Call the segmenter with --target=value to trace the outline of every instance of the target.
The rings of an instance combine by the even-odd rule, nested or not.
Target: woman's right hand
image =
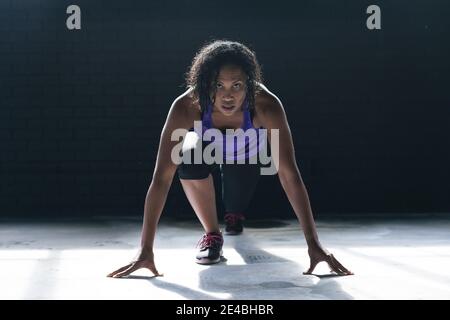
[[[135,271],[142,268],[146,268],[150,270],[155,276],[163,276],[157,270],[154,263],[153,252],[152,250],[141,249],[138,254],[137,258],[130,263],[114,271],[107,275],[107,277],[119,278],[124,277],[129,275]]]

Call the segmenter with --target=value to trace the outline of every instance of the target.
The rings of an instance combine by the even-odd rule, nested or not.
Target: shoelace
[[[217,246],[221,246],[223,243],[223,238],[221,234],[213,233],[206,233],[208,234],[204,234],[197,244],[197,247],[200,247],[202,249]]]
[[[235,225],[238,221],[243,220],[245,219],[243,215],[241,214],[229,213],[224,216],[224,218],[225,222],[230,225]]]

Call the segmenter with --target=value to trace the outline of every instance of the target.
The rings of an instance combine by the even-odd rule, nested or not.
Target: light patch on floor
[[[362,221],[318,222],[318,231],[322,243],[337,259],[354,272],[354,276],[336,277],[332,275],[326,263],[319,264],[313,275],[302,275],[309,266],[307,249],[295,221],[289,221],[277,228],[247,228],[242,236],[225,237],[224,258],[220,264],[209,266],[198,265],[194,261],[197,250],[195,246],[201,233],[197,222],[178,224],[161,224],[155,242],[155,264],[164,277],[153,277],[149,270],[139,270],[126,279],[106,278],[107,274],[131,261],[137,254],[140,232],[140,221],[121,223],[117,221],[94,225],[65,223],[57,224],[0,224],[0,248],[1,282],[0,299],[244,299],[450,299],[450,252],[449,217],[425,222],[410,219],[369,223]]]

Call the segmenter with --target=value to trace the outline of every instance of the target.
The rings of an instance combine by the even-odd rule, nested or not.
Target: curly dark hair
[[[247,76],[247,81],[246,85],[247,89],[246,95],[248,102],[250,112],[254,112],[255,102],[255,97],[259,90],[258,82],[262,83],[262,76],[261,67],[256,58],[255,53],[246,46],[238,42],[223,40],[216,40],[203,46],[196,54],[186,75],[186,81],[188,89],[192,89],[191,95],[200,105],[202,113],[210,100],[210,95],[215,93],[216,88],[215,84],[221,67],[228,64],[239,66]]]

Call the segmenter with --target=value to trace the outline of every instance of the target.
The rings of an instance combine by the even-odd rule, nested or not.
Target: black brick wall
[[[183,90],[183,76],[196,50],[205,42],[214,38],[224,38],[242,41],[255,50],[262,65],[267,85],[284,103],[294,137],[298,164],[308,188],[315,213],[422,212],[450,211],[449,184],[449,18],[450,4],[446,1],[309,1],[244,4],[239,1],[179,1],[175,3],[159,1],[1,0],[0,8],[0,216],[82,215],[103,214],[132,215],[142,213],[144,198],[152,175],[160,131],[171,103]],[[291,209],[276,177],[263,177],[249,211],[252,216],[290,216]],[[165,210],[167,215],[190,216],[191,210],[178,182],[175,178]],[[370,31],[365,27],[366,7],[377,3],[382,9],[382,30]],[[80,5],[82,13],[82,30],[70,31],[66,28],[66,7],[71,4]]]

